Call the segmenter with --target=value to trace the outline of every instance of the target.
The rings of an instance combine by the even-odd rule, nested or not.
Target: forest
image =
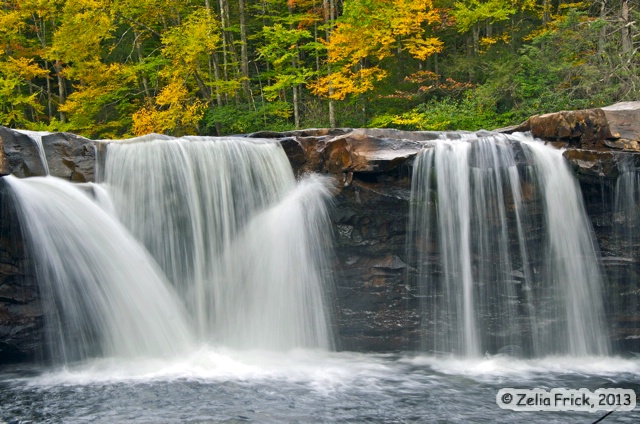
[[[224,135],[266,130],[278,131],[314,127],[385,127],[416,130],[489,129],[516,124],[532,115],[566,109],[597,107],[620,101],[640,99],[640,2],[633,0],[235,0],[3,0],[0,12],[0,125],[43,131],[69,131],[93,138],[122,138],[154,132],[175,135]]]

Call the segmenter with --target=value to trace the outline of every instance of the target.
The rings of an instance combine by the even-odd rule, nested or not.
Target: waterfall
[[[640,236],[640,170],[633,166],[630,156],[628,160],[624,160],[619,164],[620,174],[616,182],[614,197],[614,215],[615,213],[617,231],[623,240],[623,250],[627,253],[629,257],[636,257],[631,250],[637,243]]]
[[[36,144],[38,151],[41,163],[45,172],[45,175],[50,175],[49,167],[44,149],[42,137],[51,133],[42,131],[20,130],[14,130],[17,132],[26,135]]]
[[[280,146],[272,142],[239,138],[159,138],[153,136],[127,142],[107,144],[104,171],[104,181],[118,217],[137,239],[141,241],[163,269],[189,311],[198,337],[202,340],[237,348],[260,348],[284,350],[301,347],[332,348],[333,340],[325,296],[331,285],[326,256],[331,243],[326,230],[329,226],[325,204],[329,193],[324,180],[316,177],[296,183],[289,161]]]
[[[130,141],[106,143],[104,183],[73,184],[53,177],[16,178],[10,175],[4,179],[12,195],[35,267],[44,309],[49,358],[61,364],[94,357],[169,357],[194,349],[199,344],[245,349],[287,350],[297,348],[333,348],[332,320],[326,305],[333,286],[328,253],[331,247],[327,206],[330,185],[325,177],[313,176],[296,181],[286,155],[278,143],[238,138],[174,138],[151,136]]]
[[[184,309],[159,268],[145,250],[120,223],[104,211],[84,192],[74,184],[52,177],[36,177],[22,180],[8,175],[3,179],[10,187],[20,218],[20,222],[35,264],[46,321],[45,326],[50,358],[55,362],[65,363],[97,356],[131,357],[142,356],[172,356],[192,345],[192,337]]]
[[[560,152],[521,134],[508,136],[485,133],[445,135],[439,140],[429,143],[414,163],[408,249],[409,257],[417,263],[417,282],[422,300],[424,343],[425,350],[475,357],[487,352],[513,352],[537,356],[553,354],[603,355],[609,352],[605,332],[600,261],[577,185]]]
[[[640,252],[639,248],[640,242],[640,168],[634,164],[634,156],[628,156],[620,161],[619,166],[620,173],[615,184],[613,209],[614,213],[613,236],[616,257],[608,258],[613,266],[610,271],[612,283],[611,287],[613,303],[612,307],[617,311],[629,311],[621,315],[632,321],[634,312],[640,307],[638,303],[636,294],[640,288],[638,278],[640,271]],[[619,330],[624,331],[625,323],[620,320],[616,324]]]

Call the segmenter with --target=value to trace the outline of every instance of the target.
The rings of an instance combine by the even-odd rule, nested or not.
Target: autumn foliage
[[[40,130],[71,131],[92,137],[113,138],[150,133],[218,135],[264,129],[280,130],[316,126],[390,126],[411,129],[473,129],[515,124],[528,115],[566,108],[589,107],[640,98],[640,5],[632,0],[244,0],[232,3],[227,0],[7,0],[0,5],[0,125]]]

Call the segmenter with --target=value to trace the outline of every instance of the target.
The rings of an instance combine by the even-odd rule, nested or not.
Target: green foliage
[[[515,2],[502,0],[492,0],[486,1],[470,0],[455,2],[453,14],[456,20],[456,25],[459,31],[464,33],[470,30],[473,26],[479,22],[486,21],[496,22],[506,20],[517,12],[517,10]]]
[[[263,43],[257,48],[258,58],[264,59],[273,66],[273,71],[263,73],[267,77],[272,79],[272,84],[264,88],[265,97],[270,101],[275,100],[279,95],[281,91],[303,84],[314,76],[314,72],[310,67],[298,65],[301,50],[308,40],[312,39],[311,33],[307,30],[295,28],[286,28],[281,23],[277,23],[272,26],[265,26],[259,35]],[[308,45],[306,50],[312,50]]]
[[[216,133],[216,128],[220,128],[222,134],[237,134],[255,132],[262,130],[282,131],[293,129],[289,119],[292,113],[292,107],[289,103],[280,101],[263,103],[256,103],[255,108],[245,105],[239,107],[234,105],[219,107],[212,109],[208,109],[205,113],[203,121],[205,130],[205,134],[212,134]]]
[[[420,105],[408,112],[394,115],[381,115],[372,119],[369,126],[374,127],[390,127],[408,130],[429,130],[434,131],[457,130],[468,130],[491,129],[511,124],[513,118],[508,115],[499,115],[495,110],[495,106],[483,102],[481,98],[477,97],[475,91],[470,91],[460,100],[446,98],[439,100],[434,99]]]

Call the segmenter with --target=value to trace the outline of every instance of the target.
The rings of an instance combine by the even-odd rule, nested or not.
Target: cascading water
[[[608,353],[601,296],[601,276],[598,253],[591,235],[580,193],[560,151],[543,145],[524,135],[460,134],[431,143],[414,162],[410,226],[409,255],[417,261],[423,313],[424,345],[425,350],[474,357],[486,352],[524,353],[536,356],[554,354],[603,355]]]
[[[634,162],[633,157],[629,156],[620,161],[619,168],[620,173],[616,182],[614,194],[614,211],[613,234],[616,245],[616,257],[611,259],[619,265],[615,267],[613,290],[613,307],[617,310],[637,311],[639,306],[636,293],[640,290],[639,280],[640,264],[640,252],[637,248],[640,244],[640,169]]]
[[[120,357],[155,356],[171,356],[188,349],[193,341],[185,312],[159,268],[141,245],[113,217],[106,213],[86,194],[75,185],[53,177],[39,177],[21,180],[8,175],[4,180],[10,186],[20,217],[20,223],[35,263],[46,319],[46,332],[50,357],[53,361],[63,363],[98,356]]]
[[[62,363],[94,357],[163,357],[194,349],[197,342],[243,349],[289,350],[295,348],[333,348],[333,336],[324,298],[332,286],[326,252],[332,242],[325,229],[329,226],[325,203],[329,195],[326,179],[311,176],[296,184],[288,159],[279,145],[255,140],[151,137],[155,142],[108,142],[104,184],[72,184],[52,177],[24,179],[5,178],[15,199],[23,228],[33,255],[45,309],[50,357]]]
[[[637,243],[640,236],[640,169],[634,166],[632,160],[622,160],[619,165],[620,173],[616,182],[614,198],[614,216],[616,220],[616,229],[624,240],[623,249],[631,257],[637,256],[632,253],[631,249]]]
[[[331,241],[326,237],[328,225],[325,203],[328,193],[325,183],[320,178],[310,178],[297,185],[289,162],[281,147],[273,143],[234,138],[220,139],[195,138],[165,139],[148,143],[143,140],[107,144],[105,163],[105,183],[120,219],[157,260],[191,312],[200,339],[236,348],[263,348],[283,350],[300,347],[331,348],[333,343],[329,318],[325,307],[324,290],[331,285],[325,257]]]

